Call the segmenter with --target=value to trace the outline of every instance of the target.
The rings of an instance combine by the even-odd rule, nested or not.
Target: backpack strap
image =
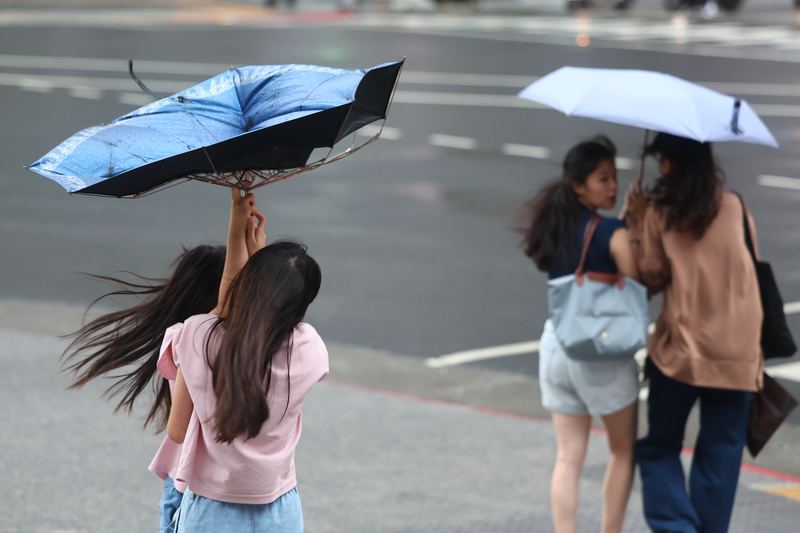
[[[597,226],[602,219],[602,216],[596,215],[591,218],[588,222],[584,232],[583,243],[583,247],[580,261],[577,270],[575,271],[576,281],[578,285],[582,285],[584,277],[584,267],[585,261],[592,238]]]

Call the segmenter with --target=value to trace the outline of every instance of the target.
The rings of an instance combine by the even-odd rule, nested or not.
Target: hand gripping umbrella
[[[545,104],[570,116],[579,116],[646,129],[645,144],[650,129],[696,140],[700,142],[733,141],[761,144],[778,148],[778,143],[746,101],[722,94],[673,76],[653,71],[563,67],[538,80],[519,93],[519,97]],[[639,176],[641,182],[644,163],[643,158]]]
[[[347,156],[378,138],[382,130],[359,146],[355,145],[355,130],[373,122],[386,119],[403,65],[402,61],[380,65],[368,70],[351,71],[308,65],[254,66],[233,69],[174,95],[159,100],[104,125],[91,127],[73,135],[27,168],[59,183],[70,193],[125,198],[137,198],[184,178],[227,186],[252,189],[305,172]],[[332,155],[334,145],[351,134],[352,144],[340,154]],[[326,157],[311,163],[307,162],[315,148],[330,148]]]

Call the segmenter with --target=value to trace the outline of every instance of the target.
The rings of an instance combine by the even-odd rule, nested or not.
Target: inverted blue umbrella
[[[371,69],[352,71],[308,65],[254,66],[233,69],[176,94],[159,100],[104,125],[86,128],[67,139],[27,168],[59,183],[70,193],[103,196],[137,198],[182,179],[190,179],[250,190],[301,173],[342,158],[377,139],[381,131],[359,146],[355,146],[355,135],[349,148],[332,156],[334,145],[363,126],[379,120],[385,121],[403,64],[402,61],[380,65]],[[313,163],[308,162],[314,148],[330,148],[328,155]]]

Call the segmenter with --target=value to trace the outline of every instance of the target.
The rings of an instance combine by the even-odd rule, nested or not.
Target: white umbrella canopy
[[[758,116],[746,102],[673,76],[653,71],[568,67],[563,67],[538,80],[520,92],[519,97],[544,104],[571,116],[580,116],[667,133],[704,142],[733,141],[767,145],[778,149],[777,141]]]

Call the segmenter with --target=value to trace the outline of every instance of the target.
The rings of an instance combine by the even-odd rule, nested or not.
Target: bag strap
[[[750,226],[748,218],[748,212],[746,206],[742,197],[738,192],[734,192],[739,199],[742,207],[743,213],[743,222],[745,238],[746,245],[755,264],[759,263],[755,254],[754,247],[750,230]]]
[[[602,219],[602,216],[596,215],[589,220],[584,232],[582,253],[579,265],[575,273],[577,279],[581,282],[584,274],[584,264],[592,238],[597,226]]]

